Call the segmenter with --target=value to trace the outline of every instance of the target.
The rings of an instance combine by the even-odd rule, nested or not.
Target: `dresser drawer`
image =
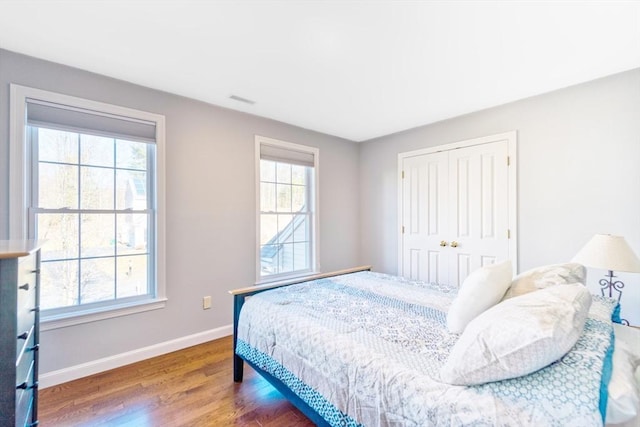
[[[19,260],[17,268],[18,269],[17,274],[18,282],[17,284],[19,288],[25,285],[25,284],[29,284],[29,289],[35,286],[36,280],[35,281],[37,270],[37,268],[35,255],[31,255],[20,258]]]
[[[19,342],[24,342],[26,338],[24,334],[29,332],[32,329],[35,322],[36,299],[35,297],[36,293],[35,289],[30,289],[27,291],[21,290],[19,291],[18,304],[16,312],[16,335]]]
[[[20,401],[18,401],[18,396],[17,394],[16,407],[16,426],[31,426],[32,415],[34,399],[34,393],[33,389],[28,389],[23,392],[20,396]]]
[[[21,355],[20,359],[17,360],[16,365],[16,387],[24,383],[27,383],[27,385],[32,385],[33,380],[32,376],[33,372],[34,359],[33,338],[30,338],[25,344],[24,352]]]
[[[36,285],[35,274],[25,274],[23,278],[18,282],[17,287],[17,307],[18,311],[28,308],[29,309],[33,309],[36,304]]]
[[[16,425],[23,426],[26,415],[30,412],[29,409],[34,393],[34,370],[35,362],[33,356],[33,352],[29,351],[24,353],[17,367],[16,376],[16,393],[15,397],[16,409]]]
[[[22,258],[20,258],[17,268],[18,269],[17,274],[17,285],[20,290],[31,289],[35,287],[36,281],[36,275],[37,271],[36,260],[34,255],[30,255]]]
[[[37,269],[36,258],[35,254],[32,254],[27,256],[19,258],[18,273],[18,284],[21,285],[26,282],[29,282],[35,284],[35,273]]]
[[[35,344],[35,335],[34,333],[35,327],[33,324],[29,329],[19,334],[16,340],[16,364],[18,365],[21,357],[33,357],[31,356],[24,356],[25,353],[31,352]],[[27,338],[23,338],[24,335]]]

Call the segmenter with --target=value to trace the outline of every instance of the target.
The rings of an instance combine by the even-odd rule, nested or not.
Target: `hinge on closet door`
[[[510,239],[510,229],[508,229],[507,232],[507,239]]]
[[[401,173],[402,180],[403,179],[405,178],[405,174],[404,169]]]
[[[406,233],[405,232],[405,228],[406,227],[402,226],[402,234]]]
[[[510,156],[507,156],[507,166],[510,166]]]

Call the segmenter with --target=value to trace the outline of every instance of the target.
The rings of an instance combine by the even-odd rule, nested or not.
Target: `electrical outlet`
[[[211,296],[206,296],[204,297],[203,298],[203,308],[204,310],[212,308],[211,307]]]

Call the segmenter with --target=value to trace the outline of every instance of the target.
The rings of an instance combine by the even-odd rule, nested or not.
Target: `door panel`
[[[483,239],[488,238],[495,238],[496,226],[495,222],[496,216],[496,197],[495,166],[496,157],[492,155],[485,154],[480,155],[480,177],[481,181],[480,210],[480,235]]]
[[[469,274],[471,272],[472,254],[455,250],[455,253],[452,253],[450,257],[452,262],[451,263],[453,270],[453,274],[450,275],[450,283],[455,283],[459,286],[462,282]]]
[[[409,278],[415,278],[420,277],[420,257],[421,249],[410,249],[409,252],[410,263],[409,266]]]
[[[508,141],[501,141],[473,146],[450,152],[450,161],[449,188],[451,193],[455,195],[452,210],[458,212],[452,232],[451,239],[457,242],[457,247],[450,249],[455,253],[466,254],[464,266],[453,266],[452,271],[458,272],[449,282],[458,286],[462,284],[468,273],[488,263],[489,258],[503,260],[509,257],[507,233],[508,227],[508,167],[507,163]],[[453,263],[461,263],[463,258],[452,257]]]
[[[470,180],[471,170],[471,158],[466,157],[453,157],[452,160],[450,182],[453,184],[449,186],[449,190],[453,196],[452,201],[451,212],[454,213],[452,219],[454,220],[453,224],[455,228],[455,237],[468,236],[470,232],[470,211],[471,205],[469,197],[473,192],[470,188],[471,184]]]
[[[438,283],[440,279],[444,280],[443,272],[440,267],[442,265],[446,266],[446,259],[440,251],[428,251],[428,263],[426,275],[426,281],[433,283]]]
[[[427,233],[430,236],[436,236],[446,231],[442,228],[447,224],[443,224],[443,218],[441,210],[447,203],[442,201],[444,187],[440,188],[444,183],[441,176],[446,170],[446,164],[442,162],[442,158],[435,157],[431,159],[427,159],[427,221],[428,226]]]
[[[447,214],[447,155],[442,153],[435,153],[427,156],[417,156],[404,159],[403,164],[404,178],[402,184],[403,217],[404,231],[402,243],[402,251],[403,257],[402,273],[405,277],[415,280],[437,281],[441,282],[449,279],[444,275],[447,271],[446,258],[442,256],[442,250],[447,248],[439,245],[447,232],[446,218]]]

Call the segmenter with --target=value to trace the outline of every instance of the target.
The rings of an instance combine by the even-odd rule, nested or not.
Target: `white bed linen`
[[[639,394],[640,386],[640,367],[637,366],[637,361],[640,360],[640,329],[638,329],[618,324],[614,324],[614,330],[616,345],[620,342],[625,345],[628,351],[632,353],[632,358],[636,365],[634,372],[625,371],[624,369],[633,369],[624,360],[621,364],[617,359],[622,355],[616,354],[619,351],[617,347],[614,354],[612,378],[609,384],[609,403],[607,409],[606,426],[611,427],[640,427],[640,398]],[[616,397],[620,400],[617,403],[610,400]]]
[[[612,335],[611,316],[614,304],[596,296],[584,332],[574,348],[559,362],[525,377],[476,386],[450,386],[437,381],[439,371],[458,336],[446,330],[446,311],[455,293],[452,289],[414,282],[372,272],[362,272],[273,290],[256,295],[247,301],[240,315],[237,353],[282,381],[333,425],[399,426],[404,425],[581,426],[602,426],[602,416],[599,410],[601,377]]]

